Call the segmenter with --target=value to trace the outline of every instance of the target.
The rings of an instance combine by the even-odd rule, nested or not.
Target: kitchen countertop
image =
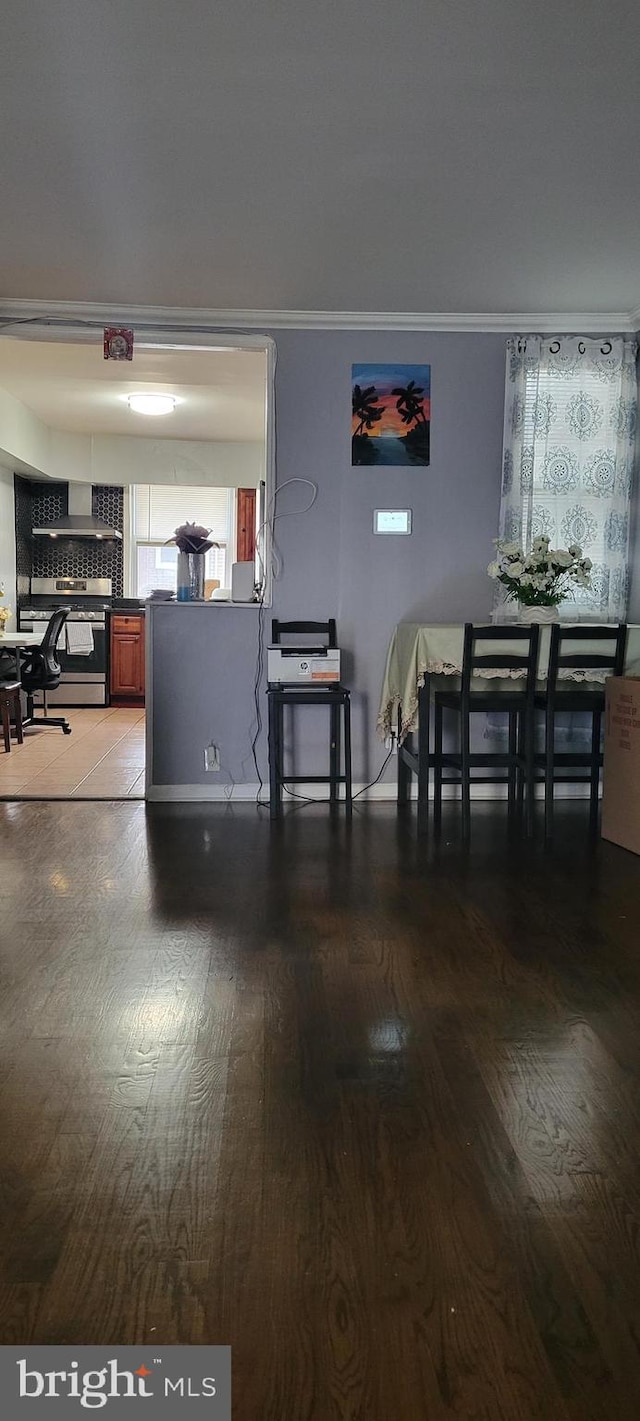
[[[229,599],[225,600],[220,599],[198,600],[191,601],[159,600],[149,600],[146,605],[148,609],[169,608],[177,608],[190,610],[208,608],[225,608],[235,610],[251,609],[258,610],[261,604],[257,602],[233,602]],[[266,608],[271,605],[265,602],[261,605]]]

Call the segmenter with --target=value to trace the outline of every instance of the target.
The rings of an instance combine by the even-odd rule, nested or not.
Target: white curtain
[[[637,415],[636,341],[622,337],[591,339],[572,337],[553,338],[533,335],[508,341],[500,523],[499,536],[519,541],[528,552],[534,537],[547,533],[553,547],[564,548],[577,542],[593,563],[591,591],[576,589],[573,597],[562,604],[559,611],[564,620],[624,621],[628,597],[629,515]],[[509,610],[503,604],[496,611],[501,619]]]

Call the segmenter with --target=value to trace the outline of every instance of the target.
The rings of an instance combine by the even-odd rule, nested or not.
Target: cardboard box
[[[606,684],[606,707],[603,782],[602,837],[640,855],[640,677],[623,677],[609,678]]]

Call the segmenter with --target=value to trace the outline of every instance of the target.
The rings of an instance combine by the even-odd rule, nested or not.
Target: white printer
[[[340,683],[340,650],[334,647],[308,646],[299,645],[292,647],[280,644],[269,645],[267,652],[267,678],[269,683],[274,685],[309,686],[320,686]]]

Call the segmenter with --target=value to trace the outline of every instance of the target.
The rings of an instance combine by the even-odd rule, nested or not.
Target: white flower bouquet
[[[531,552],[527,554],[515,541],[496,540],[497,558],[487,568],[489,576],[505,585],[507,598],[528,607],[543,607],[554,608],[571,595],[574,587],[590,589],[592,561],[584,556],[580,546],[574,543],[566,550],[554,550],[550,548],[550,539],[545,535],[534,539]]]

